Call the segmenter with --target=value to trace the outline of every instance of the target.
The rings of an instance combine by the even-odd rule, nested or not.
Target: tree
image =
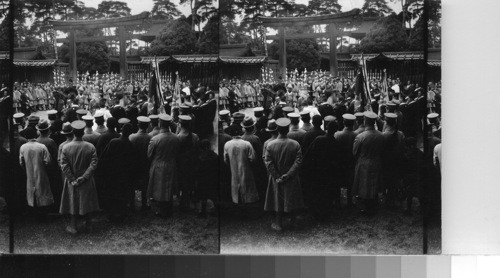
[[[287,68],[292,69],[303,69],[305,68],[309,71],[315,70],[319,69],[321,64],[319,46],[314,39],[296,39],[287,41],[286,49],[287,61]],[[269,47],[269,56],[273,59],[279,59],[278,41],[274,41]]]
[[[131,12],[131,10],[128,6],[126,2],[116,1],[102,1],[98,6],[97,11],[100,17],[108,18],[119,17],[129,16]]]
[[[386,0],[365,0],[365,1],[362,7],[362,12],[365,16],[382,17],[386,16],[392,13],[393,11],[388,5]]]
[[[151,17],[154,19],[172,19],[181,15],[181,12],[177,9],[176,5],[169,0],[153,0],[154,4],[152,9],[151,12]]]
[[[415,24],[408,38],[407,47],[408,50],[417,51],[423,51],[424,49],[424,43],[423,34],[425,31],[423,18],[420,18]]]
[[[395,14],[393,14],[387,17],[380,18],[374,25],[369,32],[366,37],[361,40],[360,47],[360,51],[367,53],[376,53],[390,51],[401,51],[405,49],[406,45],[406,34],[400,22]]]
[[[198,53],[203,54],[217,54],[219,49],[219,16],[215,16],[210,18],[204,28],[199,40],[198,47]]]
[[[310,0],[308,5],[309,15],[318,15],[335,14],[340,12],[342,7],[339,3],[338,5],[338,0]]]
[[[77,68],[79,72],[86,72],[95,73],[96,71],[103,72],[108,72],[110,65],[109,50],[107,46],[104,42],[90,42],[86,43],[77,43]],[[60,56],[63,62],[69,62],[70,59],[69,46],[66,42],[60,49]]]
[[[190,25],[185,22],[185,17],[181,17],[166,24],[166,27],[161,31],[159,35],[151,44],[150,55],[164,56],[168,55],[183,54],[190,54],[194,52],[196,47],[196,37],[194,32],[191,28]]]

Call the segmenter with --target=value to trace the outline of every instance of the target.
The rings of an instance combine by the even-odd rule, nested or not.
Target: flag
[[[158,82],[155,74],[152,74],[151,77],[149,84],[149,90],[150,96],[152,95],[154,99],[154,111],[158,111],[160,104],[160,100],[158,96],[157,88],[157,84]]]
[[[361,106],[362,110],[361,113],[363,111],[367,104],[367,100],[365,92],[363,76],[363,72],[361,68],[361,66],[358,70],[358,74],[357,74],[354,86],[355,86],[355,94],[361,98]]]
[[[382,92],[383,97],[380,98],[386,103],[389,102],[388,91],[387,76],[386,69],[384,69],[383,72]]]

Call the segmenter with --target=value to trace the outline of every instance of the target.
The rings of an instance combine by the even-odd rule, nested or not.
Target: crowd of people
[[[276,220],[271,224],[272,229],[279,231],[296,225],[296,219],[308,215],[320,221],[327,219],[335,208],[357,207],[363,215],[374,216],[382,206],[403,211],[407,215],[412,215],[414,199],[418,197],[421,213],[440,213],[440,163],[441,157],[440,98],[440,83],[428,83],[426,98],[420,85],[409,81],[403,86],[398,78],[383,80],[369,80],[370,95],[363,96],[356,92],[355,79],[322,78],[305,81],[279,79],[274,83],[244,82],[234,80],[221,84],[220,94],[228,100],[219,104],[225,109],[219,112],[219,146],[221,174],[221,199],[229,200],[241,207],[242,216],[247,217],[248,207],[259,201],[263,203],[263,210],[276,213]],[[256,97],[246,99],[242,92],[254,92]],[[248,113],[251,107],[256,106],[253,110],[253,115]],[[243,89],[253,85],[253,90]]]
[[[71,214],[71,221],[65,230],[72,234],[92,230],[92,217],[98,213],[104,214],[112,222],[123,222],[126,217],[138,210],[152,210],[158,217],[167,218],[172,216],[174,209],[174,200],[178,200],[180,212],[199,211],[199,217],[208,217],[207,203],[209,199],[216,203],[218,199],[218,156],[213,150],[212,138],[214,134],[213,122],[216,114],[217,106],[213,92],[201,84],[192,91],[185,82],[179,102],[172,100],[172,92],[164,93],[165,103],[159,106],[158,100],[143,83],[122,81],[116,84],[84,85],[73,85],[71,81],[65,88],[56,88],[50,84],[31,85],[27,83],[16,84],[14,97],[22,100],[13,106],[16,110],[12,127],[15,141],[8,156],[11,182],[9,206],[14,213],[32,215],[41,221],[47,221],[48,213]],[[41,95],[32,104],[23,99],[33,92],[53,92],[56,101],[47,100]],[[46,109],[51,109],[42,113],[30,113]],[[141,191],[140,198],[136,198],[136,191]],[[82,216],[85,224],[78,223]],[[48,114],[48,119],[38,115]]]

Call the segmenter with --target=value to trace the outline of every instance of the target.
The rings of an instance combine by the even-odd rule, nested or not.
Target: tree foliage
[[[401,51],[405,50],[406,46],[406,34],[403,28],[401,23],[395,14],[389,15],[391,16],[381,18],[376,22],[366,37],[361,40],[360,47],[360,51],[367,53],[376,53],[390,51]]]
[[[177,17],[181,15],[181,12],[177,9],[176,5],[169,0],[153,0],[154,3],[153,7],[151,11],[151,15],[153,19],[171,19]]]
[[[175,20],[172,20],[165,25],[166,27],[162,30],[157,38],[152,42],[149,54],[152,55],[162,56],[180,54],[191,54],[195,52],[197,39],[194,32],[189,24],[185,20],[185,16]]]
[[[338,0],[310,0],[308,5],[309,15],[318,15],[335,14],[340,12],[342,7],[338,2]]]
[[[116,1],[102,1],[98,6],[97,11],[100,17],[105,18],[112,18],[119,17],[128,16],[131,14],[131,10],[128,6],[126,2]]]
[[[212,16],[208,21],[204,28],[202,33],[198,41],[198,53],[203,54],[217,54],[219,49],[219,16]]]
[[[77,68],[79,72],[86,72],[95,73],[96,71],[103,72],[108,72],[110,65],[109,50],[107,46],[104,42],[90,42],[86,43],[77,43]],[[60,49],[60,56],[63,62],[69,62],[70,59],[69,46],[66,42]]]
[[[302,69],[306,68],[308,71],[315,70],[319,69],[321,64],[320,57],[320,49],[318,43],[313,39],[296,39],[287,41],[286,48],[287,64],[287,68],[294,69]],[[279,59],[279,49],[278,42],[274,41],[269,47],[269,56],[275,59]]]
[[[388,4],[386,0],[365,0],[365,1],[361,9],[363,14],[366,16],[379,17],[383,17],[388,15],[392,13],[393,12],[392,8],[389,7]]]

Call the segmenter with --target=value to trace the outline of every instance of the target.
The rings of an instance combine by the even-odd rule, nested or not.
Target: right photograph
[[[220,1],[220,40],[219,129],[218,143],[220,177],[220,253],[228,254],[441,254],[441,120],[441,1],[383,0],[338,1],[334,0],[258,1]]]

